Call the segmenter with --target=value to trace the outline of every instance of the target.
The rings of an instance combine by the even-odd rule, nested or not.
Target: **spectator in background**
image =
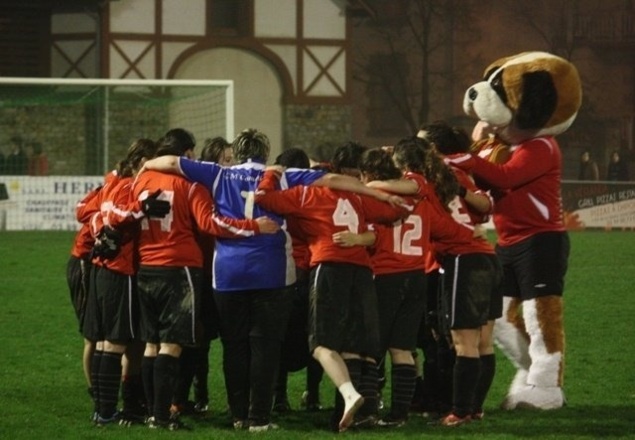
[[[580,162],[578,180],[587,181],[595,181],[599,180],[599,170],[596,162],[591,159],[589,151],[583,151],[580,157]]]
[[[621,158],[619,152],[616,150],[612,152],[607,169],[607,181],[629,181],[629,173],[627,165]]]
[[[33,176],[44,176],[48,175],[48,169],[49,167],[47,155],[43,151],[43,147],[41,143],[37,141],[35,141],[30,144],[30,153],[28,157],[28,175]]]
[[[10,140],[11,147],[10,152],[6,158],[4,172],[7,175],[27,175],[28,159],[23,147],[23,141],[21,137],[17,136],[13,136]]]

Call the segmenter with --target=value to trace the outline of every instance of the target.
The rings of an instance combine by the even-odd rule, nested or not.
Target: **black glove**
[[[163,218],[171,211],[170,202],[166,200],[158,200],[161,190],[159,189],[142,201],[142,210],[147,217]]]
[[[107,226],[105,226],[100,232],[96,239],[93,249],[93,256],[99,257],[103,259],[112,259],[116,257],[120,251],[122,238],[122,234],[114,229]]]

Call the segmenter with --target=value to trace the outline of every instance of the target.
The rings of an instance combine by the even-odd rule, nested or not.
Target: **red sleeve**
[[[141,207],[143,202],[139,200],[135,200],[129,185],[122,190],[118,191],[113,202],[113,207],[107,212],[107,223],[112,227],[116,229],[129,224],[135,223],[141,220],[145,215]]]
[[[259,186],[259,190],[256,194],[255,201],[266,210],[282,215],[290,215],[295,214],[301,211],[306,194],[307,187],[303,186],[298,186],[285,190],[272,190],[262,191],[263,187]],[[267,172],[261,183],[265,182]]]
[[[367,223],[392,223],[408,215],[412,210],[413,206],[406,206],[394,207],[385,202],[380,201],[372,197],[366,196],[361,196],[363,203],[362,202],[365,219]]]
[[[270,170],[266,170],[258,186],[258,191],[270,191],[275,190],[278,186],[279,176],[277,172]]]
[[[553,146],[547,138],[537,138],[529,141],[516,148],[507,162],[503,164],[496,164],[488,161],[477,156],[474,156],[475,164],[472,171],[476,176],[485,180],[490,184],[500,189],[507,189],[519,187],[541,176],[553,167],[553,158],[552,154]]]
[[[76,219],[81,223],[86,223],[90,218],[92,214],[99,211],[99,198],[97,197],[101,189],[102,188],[96,188],[85,195],[83,199],[76,205]]]
[[[259,233],[259,228],[256,220],[250,219],[237,219],[221,216],[215,213],[212,199],[208,191],[202,186],[197,184],[193,184],[190,193],[190,210],[197,225],[200,231],[212,235],[225,238],[241,238],[253,236]]]

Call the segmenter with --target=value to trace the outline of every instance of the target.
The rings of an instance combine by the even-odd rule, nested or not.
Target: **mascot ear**
[[[515,116],[516,126],[521,129],[525,130],[542,129],[550,119],[556,109],[558,98],[556,88],[553,81],[551,73],[544,71],[527,72],[522,75],[522,101]]]

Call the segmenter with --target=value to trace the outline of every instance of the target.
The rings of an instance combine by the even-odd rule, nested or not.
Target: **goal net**
[[[136,138],[159,139],[168,129],[180,127],[191,131],[197,139],[197,155],[207,137],[222,136],[231,141],[234,136],[233,82],[228,80],[144,80],[0,78],[0,229],[70,229],[68,222],[60,225],[54,217],[61,217],[55,197],[66,190],[77,193],[69,205],[73,210],[77,199],[119,161],[125,157],[127,149]],[[51,221],[43,219],[44,214],[52,212]],[[19,158],[13,154],[17,149],[23,151]]]

